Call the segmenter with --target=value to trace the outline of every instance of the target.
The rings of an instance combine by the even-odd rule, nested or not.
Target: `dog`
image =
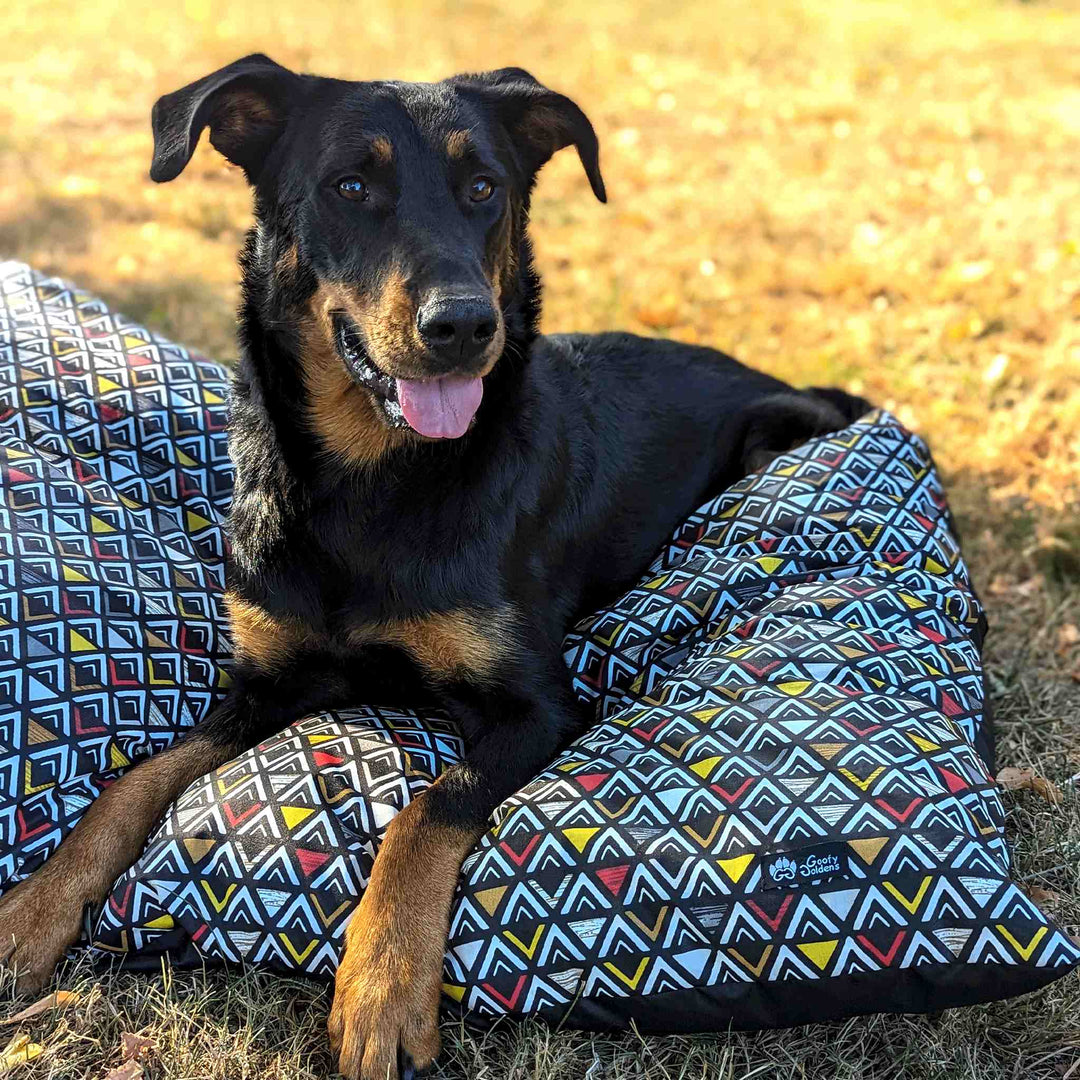
[[[467,756],[400,812],[386,831],[363,899],[348,924],[329,1023],[331,1045],[347,1078],[409,1077],[430,1065],[440,1049],[437,1016],[449,911],[461,865],[499,803],[541,770],[589,721],[572,695],[559,645],[574,621],[634,583],[676,524],[705,498],[806,438],[845,426],[868,406],[839,390],[795,390],[714,350],[624,334],[538,336],[540,289],[527,232],[530,198],[539,169],[556,151],[573,145],[597,200],[606,201],[596,133],[580,107],[515,67],[433,83],[351,82],[298,74],[254,54],[156,101],[151,179],[170,182],[184,170],[205,128],[214,147],[245,173],[254,195],[255,222],[242,253],[241,360],[234,380],[229,437],[236,470],[226,604],[235,652],[234,685],[218,707],[171,748],[139,763],[103,793],[46,864],[0,900],[0,951],[24,990],[41,987],[114,881],[137,857],[155,823],[185,787],[306,713],[361,702],[439,706],[459,722]]]

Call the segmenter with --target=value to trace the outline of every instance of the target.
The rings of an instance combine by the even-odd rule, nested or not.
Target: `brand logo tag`
[[[764,865],[762,888],[775,888],[802,885],[848,873],[848,848],[845,842],[836,842],[784,853],[768,858]]]

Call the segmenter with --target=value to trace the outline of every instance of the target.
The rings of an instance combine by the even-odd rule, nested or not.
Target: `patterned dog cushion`
[[[979,652],[985,626],[926,446],[883,412],[791,452],[713,499],[681,525],[636,588],[569,634],[565,654],[578,695],[596,710],[596,722],[545,771],[503,805],[463,869],[445,962],[446,1002],[481,1020],[532,1014],[577,1026],[665,1031],[784,1025],[872,1011],[921,1011],[1014,994],[1046,984],[1080,963],[1080,950],[1010,880],[1001,801],[994,783]],[[0,464],[4,468],[2,638],[5,644],[0,875],[10,885],[39,865],[105,783],[207,713],[229,676],[220,600],[224,551],[221,524],[231,478],[223,440],[224,370],[122,319],[71,287],[9,263],[0,267]],[[445,717],[363,708],[306,718],[195,784],[178,801],[97,917],[91,936],[99,955],[132,964],[242,962],[330,976],[346,922],[366,882],[382,830],[397,811],[463,753],[459,737]]]

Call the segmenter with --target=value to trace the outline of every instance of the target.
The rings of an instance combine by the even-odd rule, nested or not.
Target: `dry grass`
[[[1070,628],[1080,624],[1080,10],[1076,3],[850,0],[740,4],[728,0],[466,3],[300,4],[188,0],[177,6],[14,0],[0,14],[0,252],[79,279],[131,314],[218,357],[231,357],[236,278],[233,256],[249,216],[245,185],[205,144],[182,179],[159,189],[148,181],[150,103],[155,96],[255,48],[297,68],[350,77],[432,78],[457,70],[521,64],[582,102],[600,130],[610,207],[594,204],[572,154],[555,159],[542,182],[534,214],[549,330],[620,327],[715,344],[795,382],[839,382],[893,408],[928,436],[945,471],[994,628],[988,659],[1005,763],[1034,766],[1066,788],[1066,804],[1056,811],[1028,794],[1010,804],[1019,875],[1058,898],[1047,901],[1068,925],[1080,923],[1080,800],[1068,779],[1080,770],[1080,649]],[[479,1039],[450,1028],[443,1072],[456,1080],[753,1077],[1080,1077],[1080,997],[1075,977],[1019,1002],[959,1011],[935,1020],[879,1018],[785,1034],[644,1040],[592,1038],[521,1026]],[[13,1076],[100,1077],[114,1064],[120,1029],[155,1033],[148,1077],[318,1077],[330,1070],[322,1044],[326,994],[307,982],[219,974],[105,980],[75,970],[64,985],[83,987],[83,1005],[21,1027],[48,1049]]]

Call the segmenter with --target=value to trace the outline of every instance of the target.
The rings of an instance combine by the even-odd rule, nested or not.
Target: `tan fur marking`
[[[494,678],[500,663],[512,654],[515,615],[509,606],[492,611],[452,611],[358,627],[349,634],[350,644],[358,645],[379,643],[396,646],[407,652],[436,682],[463,679],[482,684]]]
[[[190,737],[165,752],[156,754],[132,768],[100,795],[52,857],[36,872],[0,900],[0,959],[15,967],[20,990],[38,990],[51,976],[56,964],[80,933],[84,904],[102,904],[115,879],[138,857],[153,826],[174,799],[190,784],[234,756],[235,747],[215,746],[208,741]]]
[[[504,294],[512,290],[514,279],[518,271],[518,260],[515,239],[515,225],[519,209],[515,203],[507,207],[499,227],[490,241],[486,250],[489,277],[495,296],[496,305],[500,304]],[[505,328],[500,324],[501,340],[505,342]]]
[[[287,277],[295,273],[298,266],[299,258],[298,248],[296,244],[292,243],[281,253],[277,259],[275,267],[278,276]]]
[[[446,149],[448,156],[452,159],[459,159],[464,157],[471,147],[471,131],[459,129],[450,132],[446,138]]]
[[[387,137],[383,136],[378,136],[372,140],[371,147],[371,152],[374,159],[379,165],[390,165],[393,159],[393,145]]]
[[[398,1045],[412,1057],[418,1070],[427,1066],[440,1050],[437,1017],[449,913],[461,865],[481,831],[425,821],[424,794],[406,806],[392,821],[379,848],[367,890],[346,929],[346,949],[337,973],[329,1029],[332,1048],[339,1056],[339,1071],[348,1078],[396,1076]]]
[[[228,591],[224,598],[229,619],[231,636],[236,657],[269,672],[277,670],[312,636],[299,620],[291,617],[279,618],[273,616],[264,609]]]
[[[349,374],[334,342],[333,312],[345,312],[361,330],[369,359],[383,372],[391,377],[430,378],[425,349],[416,329],[416,302],[401,270],[390,271],[376,296],[366,297],[340,283],[321,281],[311,300],[308,316],[301,326],[301,356],[312,424],[329,451],[353,466],[369,466],[379,461],[388,451],[416,437],[406,430],[388,427],[381,418],[369,392],[360,388]],[[479,374],[486,375],[500,356],[505,342],[505,326],[501,316],[496,333],[485,352],[486,364]]]
[[[416,329],[416,304],[409,291],[405,275],[399,270],[393,270],[387,275],[377,296],[353,315],[363,330],[369,353],[380,368],[394,375],[422,377],[427,373],[418,365],[418,354],[424,349]]]
[[[347,311],[360,325],[363,315],[358,300],[340,285],[321,283],[313,299],[309,318],[301,330],[302,360],[312,426],[330,452],[353,466],[373,465],[391,449],[405,443],[409,437],[405,431],[388,428],[378,415],[370,395],[356,384],[347,371],[334,343],[331,313],[336,310]]]

